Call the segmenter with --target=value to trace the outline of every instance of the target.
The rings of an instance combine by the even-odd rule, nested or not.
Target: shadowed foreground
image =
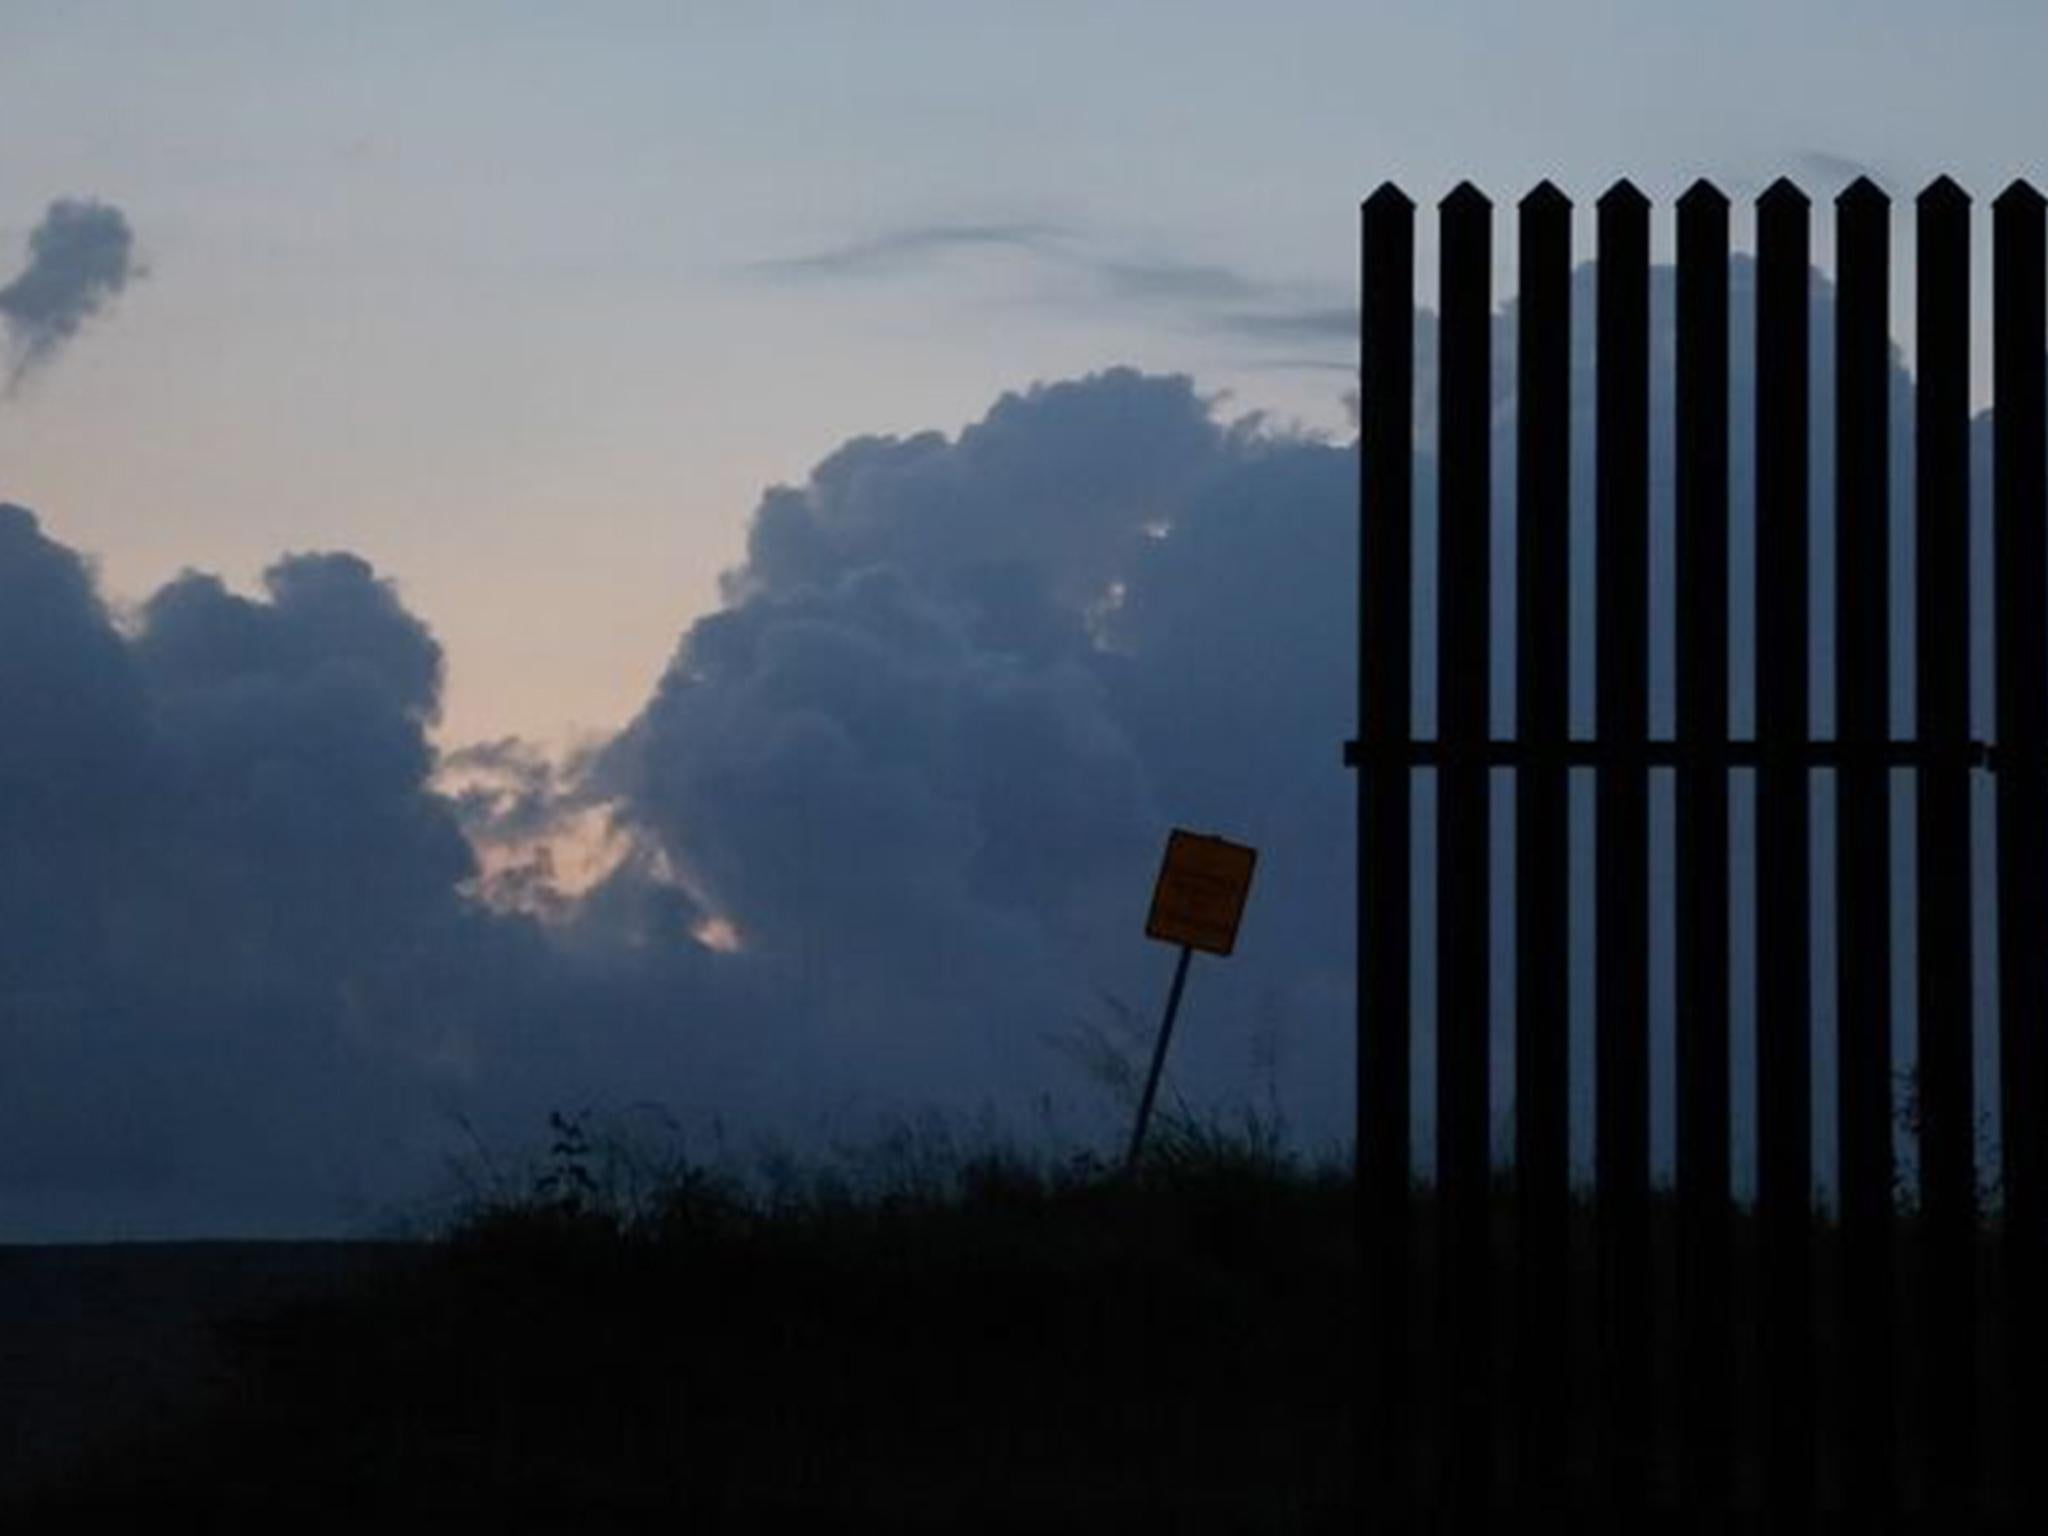
[[[668,1514],[745,1530],[779,1518],[868,1515],[888,1529],[1092,1529],[1162,1518],[1180,1529],[1328,1529],[1343,1524],[1353,1443],[1347,1301],[1355,1292],[1349,1184],[1235,1151],[1178,1145],[1129,1186],[1089,1162],[1051,1173],[992,1158],[913,1187],[855,1190],[824,1177],[768,1198],[694,1170],[627,1213],[575,1180],[478,1208],[409,1264],[225,1325],[217,1399],[181,1423],[153,1425],[35,1499],[27,1513],[44,1521],[146,1509],[153,1523],[291,1520],[294,1528],[436,1514],[511,1524],[562,1513],[583,1530]]]
[[[1090,1157],[1054,1167],[948,1149],[877,1178],[784,1168],[751,1185],[681,1162],[631,1192],[615,1185],[572,1123],[559,1121],[555,1163],[515,1191],[478,1200],[432,1240],[406,1245],[162,1245],[0,1252],[0,1332],[11,1374],[40,1358],[45,1383],[8,1381],[0,1405],[38,1414],[13,1428],[0,1508],[50,1529],[124,1511],[194,1528],[346,1528],[422,1514],[513,1528],[565,1519],[578,1529],[637,1528],[652,1516],[681,1517],[694,1529],[757,1529],[795,1519],[866,1517],[886,1529],[1348,1530],[1365,1509],[1387,1530],[1402,1499],[1357,1485],[1359,1267],[1349,1177],[1288,1162],[1257,1139],[1168,1128],[1141,1178],[1126,1182]],[[1511,1511],[1526,1495],[1516,1465],[1511,1350],[1494,1356],[1481,1460],[1446,1456],[1448,1357],[1459,1330],[1440,1302],[1437,1201],[1418,1190],[1409,1385],[1398,1455],[1410,1510]],[[1669,1324],[1678,1283],[1671,1204],[1652,1201],[1656,1330],[1648,1505],[1675,1529],[1761,1529],[1763,1428],[1740,1411],[1730,1429],[1731,1507],[1692,1506],[1680,1492],[1681,1383]],[[1584,1516],[1609,1511],[1595,1349],[1601,1306],[1589,1207],[1574,1208],[1561,1491]],[[1844,1406],[1837,1230],[1813,1223],[1819,1511],[1840,1510],[1858,1473],[1827,1450]],[[1980,1258],[1983,1373],[1978,1408],[1989,1526],[2012,1497],[1994,1266]],[[1897,1461],[1904,1505],[1930,1519],[1925,1342],[1904,1325],[1895,1336],[1904,1391]],[[1772,1371],[1756,1349],[1755,1229],[1738,1212],[1728,1345],[1740,1403],[1768,1401]],[[1490,1303],[1505,1342],[1518,1293],[1508,1188],[1495,1186]],[[1922,1228],[1909,1212],[1899,1228],[1899,1270],[1917,1273]],[[1898,1321],[1917,1315],[1909,1283]]]

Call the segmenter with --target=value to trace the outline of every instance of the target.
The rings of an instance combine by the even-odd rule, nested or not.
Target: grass
[[[79,1478],[35,1512],[47,1520],[146,1507],[154,1524],[356,1526],[401,1515],[518,1527],[559,1515],[578,1529],[639,1528],[655,1517],[706,1530],[860,1519],[879,1529],[1067,1530],[1164,1523],[1181,1530],[1321,1530],[1342,1524],[1352,1452],[1349,1303],[1356,1290],[1350,1183],[1343,1168],[1302,1164],[1253,1120],[1233,1128],[1166,1115],[1135,1178],[1091,1155],[1035,1156],[921,1123],[834,1163],[768,1162],[750,1176],[611,1138],[580,1116],[555,1116],[548,1154],[523,1174],[482,1179],[405,1273],[235,1325],[226,1338],[227,1377],[203,1419]]]
[[[1355,1516],[1358,1255],[1348,1154],[1301,1158],[1272,1112],[1205,1118],[1168,1096],[1135,1176],[1099,1154],[1026,1149],[981,1127],[929,1116],[823,1158],[690,1156],[665,1122],[557,1113],[535,1158],[506,1166],[477,1142],[452,1204],[417,1232],[419,1259],[322,1298],[242,1320],[224,1333],[224,1369],[206,1413],[97,1462],[28,1511],[39,1530],[142,1509],[156,1526],[352,1529],[401,1517],[513,1528],[640,1529],[659,1519],[693,1530],[753,1530],[851,1520],[885,1530],[1347,1530]],[[1597,1503],[1599,1412],[1590,1380],[1600,1304],[1590,1208],[1580,1191],[1572,1209],[1572,1380],[1565,1395],[1573,1483]],[[1414,1188],[1417,1471],[1430,1487],[1451,1320],[1438,1315],[1438,1214],[1433,1190]],[[1929,1425],[1921,1392],[1928,1341],[1915,1326],[1924,1227],[1909,1198],[1897,1226],[1902,1482],[1915,1502]],[[1675,1211],[1665,1190],[1652,1195],[1659,1499],[1676,1498]],[[1810,1224],[1820,1417],[1835,1422],[1843,1358],[1838,1228],[1820,1211]],[[1732,1212],[1731,1362],[1741,1402],[1761,1402],[1771,1375],[1756,1347],[1756,1222],[1747,1208]],[[1991,1222],[1980,1232],[1981,1416],[1995,1485],[2015,1454],[1999,1405],[2000,1318]],[[1492,1191],[1490,1301],[1505,1340],[1519,1287],[1508,1174]],[[1738,1506],[1758,1496],[1757,1425],[1734,1425]],[[1822,1435],[1821,1501],[1836,1504],[1848,1475]],[[1508,1443],[1506,1353],[1492,1361],[1496,1435]]]

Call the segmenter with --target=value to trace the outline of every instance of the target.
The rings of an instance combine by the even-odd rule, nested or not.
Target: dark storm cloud
[[[0,509],[0,980],[0,1234],[21,1235],[327,1230],[378,1214],[439,1176],[458,1111],[495,1130],[534,1123],[552,1096],[646,1075],[687,1083],[692,1073],[648,1028],[654,997],[675,995],[690,950],[655,971],[630,951],[631,902],[613,892],[602,942],[550,943],[530,920],[487,911],[465,895],[478,865],[451,803],[433,792],[427,726],[439,706],[440,647],[363,560],[344,554],[292,556],[271,568],[257,597],[238,596],[212,577],[186,574],[154,594],[127,629],[114,625],[81,561],[13,507]]]
[[[125,629],[112,621],[84,564],[18,507],[0,507],[0,1123],[0,1238],[343,1230],[434,1188],[467,1120],[502,1148],[532,1134],[549,1108],[644,1096],[649,1084],[684,1105],[715,1082],[719,1108],[752,1114],[746,1063],[721,1064],[713,1021],[741,1014],[688,935],[699,913],[642,858],[630,858],[551,933],[524,915],[492,910],[471,898],[480,867],[455,803],[435,791],[427,725],[437,713],[443,660],[437,642],[366,563],[350,554],[297,555],[274,564],[253,598],[191,573],[157,591]]]
[[[1356,722],[1356,467],[1352,448],[1227,419],[1186,379],[1116,370],[1006,395],[961,433],[854,438],[760,500],[719,609],[690,625],[639,717],[586,759],[561,762],[513,740],[434,754],[442,660],[433,636],[365,562],[343,553],[289,557],[253,596],[186,574],[115,625],[82,562],[18,509],[0,509],[0,1232],[332,1228],[436,1178],[461,1116],[499,1146],[537,1131],[548,1108],[651,1100],[734,1127],[858,1129],[879,1109],[992,1106],[1029,1134],[1048,1103],[1060,1128],[1113,1136],[1120,1112],[1049,1038],[1150,1023],[1173,957],[1140,933],[1164,832],[1185,824],[1253,842],[1263,856],[1237,956],[1197,964],[1170,1073],[1173,1091],[1215,1106],[1274,1096],[1304,1144],[1343,1138],[1352,1108],[1354,783],[1338,755]],[[1669,271],[1654,277],[1653,619],[1670,615]],[[1735,264],[1734,584],[1748,580],[1753,266]],[[1512,313],[1498,322],[1496,592],[1512,594]],[[1581,475],[1575,517],[1574,698],[1590,704],[1591,504]],[[1434,658],[1434,463],[1417,463],[1418,672]],[[618,861],[586,890],[526,845],[548,834],[607,838]],[[1831,560],[1831,446],[1815,435],[1816,570]],[[1827,420],[1833,306],[1816,288],[1816,414]],[[1590,438],[1590,346],[1581,327],[1573,386],[1579,463]],[[1751,632],[1738,612],[1731,642],[1738,728],[1749,708]],[[1816,590],[1816,703],[1826,714],[1830,593]],[[1506,614],[1496,627],[1497,725],[1513,710]],[[1650,658],[1659,711],[1669,706],[1669,647]],[[1421,316],[1416,354],[1427,395],[1434,323]],[[1909,384],[1894,375],[1895,420],[1908,420]],[[1574,301],[1590,314],[1591,271],[1579,272]]]
[[[453,896],[473,860],[450,815],[422,791],[431,759],[423,731],[439,689],[440,651],[363,562],[345,555],[296,557],[272,567],[261,601],[233,596],[211,578],[187,575],[157,593],[131,636],[113,626],[77,556],[48,539],[23,509],[0,508],[0,808],[0,1168],[0,1226],[14,1227],[13,1211],[70,1200],[73,1220],[92,1222],[98,1199],[194,1202],[223,1216],[304,1211],[346,1178],[358,1139],[362,1173],[390,1175],[404,1097],[416,1093],[435,1045],[406,1010],[407,977],[425,948],[459,945],[464,918]]]
[[[722,609],[693,624],[640,718],[587,764],[563,766],[506,741],[435,759],[425,735],[438,703],[439,647],[365,563],[342,554],[290,558],[250,597],[197,574],[167,584],[124,634],[101,608],[84,565],[15,512],[0,527],[7,718],[27,723],[0,746],[14,834],[0,851],[0,891],[11,896],[0,1004],[0,1219],[248,1227],[336,1223],[343,1200],[417,1188],[464,1119],[503,1139],[533,1132],[550,1106],[649,1097],[739,1125],[860,1127],[883,1109],[990,1107],[1028,1134],[1045,1105],[1068,1131],[1113,1135],[1119,1109],[1056,1042],[1149,1015],[1172,955],[1142,937],[1143,910],[1166,829],[1191,824],[1257,843],[1264,862],[1238,956],[1201,967],[1171,1081],[1190,1101],[1240,1105],[1271,1088],[1305,1142],[1341,1139],[1349,1110],[1351,783],[1336,760],[1351,709],[1354,470],[1346,449],[1221,419],[1188,380],[1116,371],[1006,396],[960,435],[854,439],[760,503]],[[542,862],[487,873],[478,857],[593,814],[625,854],[593,889],[562,891]]]
[[[0,290],[0,319],[6,325],[10,385],[52,360],[88,320],[110,303],[141,272],[135,260],[133,234],[125,215],[116,207],[92,200],[62,199],[53,202],[29,237],[27,266]]]
[[[766,496],[726,609],[695,626],[643,719],[581,774],[502,741],[436,761],[425,734],[438,708],[440,649],[364,561],[339,553],[282,560],[253,597],[190,573],[155,593],[124,632],[100,605],[86,567],[16,509],[0,525],[6,796],[4,986],[0,986],[0,1222],[11,1231],[331,1226],[345,1201],[413,1188],[449,1143],[454,1113],[508,1135],[531,1132],[548,1106],[631,1095],[768,1125],[939,1103],[1027,1112],[1031,1092],[1057,1093],[1088,1112],[1098,1091],[1044,1043],[1114,994],[1139,1009],[1159,956],[1137,929],[1175,779],[1148,761],[1127,675],[1149,640],[1111,635],[1115,605],[1149,583],[1147,552],[1201,486],[1212,496],[1268,456],[1336,451],[1274,443],[1218,423],[1187,382],[1119,373],[1006,398],[957,439],[855,440],[824,461],[806,485]],[[546,904],[547,925],[473,901],[482,872],[471,844],[516,839],[607,803],[628,848],[596,888]],[[743,947],[721,955],[694,936],[714,917]],[[442,770],[473,776],[485,789],[438,793]],[[1210,1043],[1242,1067],[1244,1041],[1222,1030]]]
[[[804,486],[772,489],[756,512],[746,563],[726,579],[727,609],[693,625],[650,706],[603,762],[627,825],[658,844],[790,988],[792,1011],[828,1020],[837,1074],[885,1089],[888,1062],[929,1093],[1015,1104],[1027,1087],[1085,1101],[1091,1091],[1043,1041],[1099,1014],[1104,992],[1144,1012],[1163,956],[1138,935],[1163,832],[1178,820],[1253,839],[1269,851],[1242,958],[1203,977],[1212,1034],[1192,1037],[1181,1080],[1190,1093],[1239,1094],[1261,1021],[1290,1035],[1288,1098],[1313,1132],[1337,1134],[1347,902],[1336,875],[1348,823],[1346,781],[1330,764],[1349,695],[1348,458],[1340,449],[1218,421],[1187,380],[1116,371],[1006,397],[958,438],[859,439],[824,460]]]

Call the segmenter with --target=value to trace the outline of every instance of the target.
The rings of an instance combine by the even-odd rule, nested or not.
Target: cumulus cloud
[[[1160,957],[1138,934],[1164,829],[1185,819],[1275,844],[1241,961],[1204,979],[1218,1030],[1187,1059],[1188,1083],[1241,1079],[1258,994],[1342,992],[1340,954],[1301,946],[1347,921],[1317,886],[1347,822],[1345,781],[1334,763],[1353,663],[1344,637],[1347,456],[1338,448],[1221,423],[1187,380],[1116,371],[1006,397],[958,438],[856,439],[823,461],[804,486],[771,489],[756,512],[745,564],[726,578],[726,608],[692,626],[650,705],[599,764],[624,824],[654,843],[789,991],[792,1012],[826,1022],[833,1079],[888,1087],[880,1062],[922,1091],[1080,1090],[1043,1045],[1111,992],[1143,1011]],[[1210,623],[1251,650],[1228,665],[1182,630],[1211,601]],[[1345,1045],[1341,1017],[1300,1010],[1322,1067]]]
[[[584,762],[552,763],[513,741],[436,756],[429,742],[443,667],[434,638],[367,564],[345,553],[288,557],[248,596],[202,574],[181,575],[117,626],[82,563],[18,507],[0,516],[0,972],[0,1223],[8,1231],[323,1227],[437,1173],[457,1115],[512,1137],[554,1105],[650,1096],[736,1126],[851,1126],[889,1109],[993,1107],[1019,1125],[1051,1096],[1074,1127],[1113,1122],[1114,1110],[1049,1040],[1118,1007],[1143,1015],[1172,956],[1141,938],[1143,909],[1165,828],[1183,820],[1259,841],[1269,853],[1240,956],[1202,978],[1176,1080],[1187,1094],[1240,1095],[1262,1023],[1299,1033],[1292,1100],[1317,1129],[1341,1134],[1348,1028],[1342,881],[1348,790],[1336,757],[1350,685],[1344,542],[1351,470],[1342,449],[1222,422],[1188,381],[1115,372],[1007,396],[958,438],[856,439],[762,501],[721,610],[693,624],[640,718]],[[565,828],[601,842],[606,856],[584,881],[561,879]]]
[[[90,199],[60,199],[52,202],[29,238],[27,266],[0,290],[0,320],[6,327],[10,388],[33,370],[49,364],[89,320],[113,301],[142,270],[135,259],[133,234],[127,218],[117,207]]]
[[[306,1159],[343,1168],[355,1127],[368,1172],[396,1132],[377,1081],[415,1079],[435,1049],[417,1020],[395,1021],[421,946],[446,943],[463,920],[448,894],[472,864],[455,822],[420,790],[431,757],[423,734],[441,667],[438,648],[363,563],[349,556],[300,556],[273,567],[262,599],[237,598],[209,577],[181,577],[148,602],[132,635],[113,625],[77,556],[48,539],[26,511],[0,507],[0,706],[8,745],[0,761],[0,919],[7,927],[0,953],[0,1227],[19,1205],[89,1218],[97,1198],[214,1200],[216,1209],[292,1208],[322,1182]]]
[[[431,633],[366,562],[339,552],[286,557],[251,595],[186,573],[114,623],[83,561],[19,508],[0,508],[0,1143],[0,1233],[335,1230],[435,1181],[464,1119],[500,1145],[535,1131],[548,1108],[659,1099],[689,1122],[821,1136],[892,1109],[991,1107],[1028,1133],[1047,1104],[1067,1131],[1112,1132],[1121,1116],[1058,1043],[1127,1018],[1147,1029],[1174,957],[1140,933],[1164,833],[1185,824],[1255,843],[1263,854],[1237,955],[1197,965],[1170,1071],[1173,1092],[1216,1106],[1272,1094],[1305,1145],[1342,1140],[1352,1111],[1354,781],[1339,759],[1355,713],[1356,470],[1352,447],[1228,418],[1187,379],[1116,370],[1006,395],[960,434],[854,438],[760,500],[717,610],[689,625],[643,710],[618,736],[564,762],[512,740],[434,752],[443,658]],[[1418,464],[1418,662],[1433,656],[1433,465]],[[1669,440],[1653,449],[1653,618],[1669,619]],[[1495,590],[1512,596],[1511,391],[1495,402],[1503,503]],[[1831,458],[1816,437],[1817,568],[1831,558]],[[1668,389],[1669,274],[1654,286],[1659,391]],[[1816,306],[1816,389],[1825,421],[1832,306]],[[1735,489],[1747,483],[1746,371],[1738,369]],[[1590,436],[1589,347],[1573,384],[1581,455]],[[1750,269],[1736,267],[1736,330],[1749,324]],[[1590,700],[1590,644],[1577,646],[1574,694]],[[1590,552],[1591,499],[1579,499],[1574,544]],[[1502,622],[1497,708],[1513,702]],[[1733,577],[1749,579],[1740,500]],[[1737,617],[1738,718],[1749,639]],[[1668,691],[1668,652],[1657,648],[1652,683]]]

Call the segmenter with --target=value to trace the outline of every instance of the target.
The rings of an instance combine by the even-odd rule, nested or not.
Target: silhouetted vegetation
[[[203,1412],[99,1456],[26,1512],[47,1521],[129,1510],[215,1528],[259,1520],[344,1528],[401,1515],[521,1524],[556,1516],[589,1530],[678,1516],[699,1530],[863,1517],[886,1529],[1097,1529],[1164,1522],[1180,1530],[1327,1530],[1382,1500],[1356,1486],[1359,1268],[1349,1167],[1290,1155],[1270,1122],[1200,1123],[1182,1108],[1164,1120],[1135,1179],[1094,1155],[1034,1156],[965,1138],[933,1119],[834,1160],[764,1159],[744,1176],[567,1114],[553,1118],[547,1154],[521,1172],[482,1174],[409,1262],[361,1266],[351,1284],[225,1326],[222,1373]],[[1407,1470],[1410,1498],[1426,1509],[1447,1495],[1445,1354],[1458,1321],[1440,1305],[1441,1224],[1434,1190],[1416,1186]],[[1591,1205],[1573,1199],[1564,1484],[1569,1502],[1591,1512],[1604,1503],[1596,1348],[1602,1311]],[[1651,1203],[1657,1302],[1653,1501],[1681,1508],[1674,1305],[1678,1283],[1673,1203],[1662,1192]],[[1916,1404],[1928,1367],[1917,1327],[1922,1222],[1909,1202],[1898,1223],[1901,1491],[1917,1506],[1930,1426]],[[1821,1417],[1838,1416],[1844,1352],[1837,1226],[1823,1213],[1811,1223]],[[1768,1375],[1756,1346],[1756,1234],[1748,1208],[1733,1213],[1729,1357],[1743,1403]],[[1980,1409],[1993,1490],[2005,1481],[1993,1219],[1982,1233],[1986,1372]],[[1519,1284],[1511,1175],[1497,1170],[1490,1204],[1490,1303],[1506,1340]],[[1495,1355],[1490,1414],[1502,1509],[1517,1503],[1512,1348]],[[1739,1410],[1729,1444],[1734,1512],[1758,1507],[1762,1428]],[[1837,1506],[1850,1471],[1823,1454],[1818,1502]]]
[[[233,1325],[226,1341],[230,1370],[214,1408],[187,1431],[89,1470],[42,1514],[144,1505],[155,1519],[331,1521],[346,1526],[395,1515],[519,1521],[556,1512],[583,1530],[668,1514],[741,1530],[784,1519],[868,1517],[880,1529],[1077,1529],[1166,1519],[1177,1529],[1323,1529],[1337,1522],[1352,1454],[1347,1308],[1356,1286],[1347,1176],[1301,1165],[1256,1135],[1165,1123],[1135,1180],[1084,1154],[1056,1163],[909,1134],[861,1167],[773,1167],[753,1181],[687,1162],[629,1171],[581,1119],[556,1117],[552,1155],[516,1189],[482,1190],[406,1272]]]

